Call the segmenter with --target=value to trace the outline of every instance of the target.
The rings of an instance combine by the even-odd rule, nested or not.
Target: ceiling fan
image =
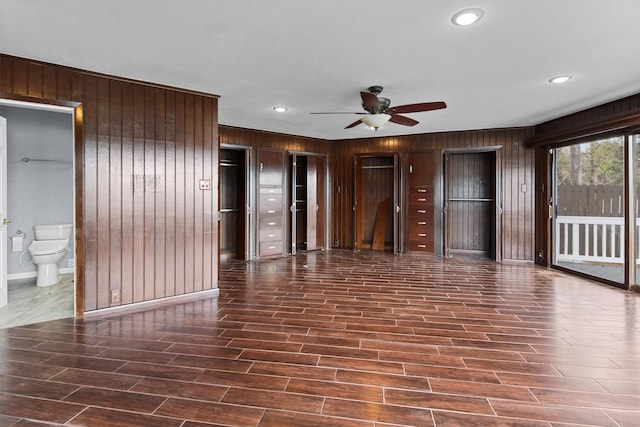
[[[390,99],[378,96],[383,90],[383,86],[371,86],[365,91],[360,92],[362,100],[362,106],[365,112],[328,112],[310,113],[313,114],[353,114],[364,115],[364,117],[346,126],[345,129],[353,128],[362,122],[375,130],[388,121],[405,126],[414,126],[420,122],[401,114],[429,111],[446,108],[446,102],[432,102],[411,104],[396,106],[390,106]]]

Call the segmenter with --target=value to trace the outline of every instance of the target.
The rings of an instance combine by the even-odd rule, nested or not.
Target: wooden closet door
[[[285,151],[264,149],[260,148],[258,152],[258,218],[257,222],[258,234],[258,257],[284,255],[285,221],[285,193],[284,189],[285,175]]]
[[[316,156],[316,172],[317,176],[316,185],[316,202],[317,206],[316,211],[316,249],[321,249],[325,247],[326,215],[326,157]]]
[[[325,219],[325,205],[324,201],[326,197],[325,190],[325,161],[324,157],[316,156],[309,156],[307,159],[307,227],[306,231],[307,237],[307,250],[323,249],[324,245]]]
[[[408,190],[408,203],[407,222],[408,242],[407,247],[408,251],[435,252],[434,225],[434,208],[435,152],[409,153],[407,157],[406,179]]]

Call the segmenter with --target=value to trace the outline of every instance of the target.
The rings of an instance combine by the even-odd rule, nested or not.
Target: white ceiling
[[[220,95],[219,124],[330,139],[371,137],[372,131],[362,125],[346,130],[342,129],[360,116],[351,115],[309,115],[310,112],[337,111],[361,112],[359,92],[372,85],[383,85],[392,105],[445,100],[449,107],[445,110],[407,114],[421,123],[413,128],[389,123],[376,132],[381,136],[533,125],[640,91],[640,0],[629,0],[353,0],[114,0],[104,1],[68,0],[1,0],[0,5],[0,52],[7,54]],[[486,12],[482,20],[468,28],[452,25],[451,15],[467,7],[480,7]],[[575,77],[564,85],[548,84],[550,77],[568,73]],[[273,106],[287,105],[288,113],[274,113]]]

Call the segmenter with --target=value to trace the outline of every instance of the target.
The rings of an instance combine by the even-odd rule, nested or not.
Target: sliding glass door
[[[554,264],[569,269],[620,284],[625,282],[625,251],[627,240],[625,236],[625,143],[626,135],[604,138],[554,149],[554,186],[553,209],[554,225]],[[637,136],[634,143],[638,143]]]

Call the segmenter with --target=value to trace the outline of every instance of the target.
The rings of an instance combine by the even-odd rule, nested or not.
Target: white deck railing
[[[557,216],[555,230],[557,254],[557,261],[569,261],[596,262],[624,264],[624,218],[620,217],[563,216]],[[636,235],[637,237],[640,224],[640,219],[636,219]]]

